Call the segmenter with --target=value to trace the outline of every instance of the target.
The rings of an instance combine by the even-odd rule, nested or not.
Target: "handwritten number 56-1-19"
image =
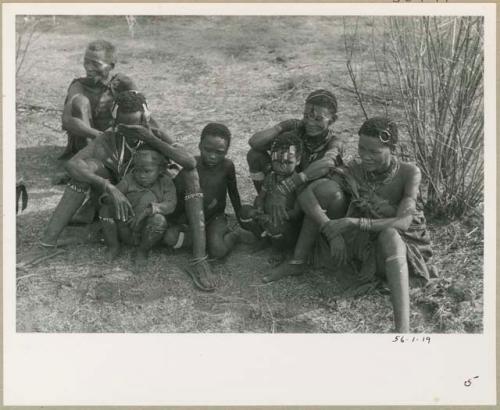
[[[398,342],[403,343],[413,343],[420,342],[430,344],[431,340],[431,336],[412,336],[398,335],[397,337],[396,335],[392,341],[394,343]]]

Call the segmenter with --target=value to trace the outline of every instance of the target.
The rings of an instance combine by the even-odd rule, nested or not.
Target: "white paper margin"
[[[496,4],[452,4],[218,4],[3,4],[3,166],[4,332],[4,405],[257,405],[414,404],[483,405],[496,403],[495,299],[496,295],[496,109],[495,32]],[[15,210],[14,206],[15,156],[15,14],[115,14],[118,9],[122,15],[190,14],[266,15],[483,15],[485,20],[485,220],[484,333],[480,335],[431,335],[431,343],[392,343],[394,335],[283,334],[279,335],[259,334],[17,334],[15,323]],[[478,375],[471,387],[464,387],[464,381]]]

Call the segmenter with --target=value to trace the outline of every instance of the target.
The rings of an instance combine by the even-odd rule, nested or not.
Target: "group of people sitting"
[[[385,280],[391,293],[396,332],[409,332],[409,280],[414,277],[427,281],[434,273],[428,262],[431,255],[430,241],[423,214],[416,206],[421,174],[415,165],[400,161],[394,152],[399,140],[396,123],[385,117],[370,118],[360,126],[358,144],[359,160],[347,162],[343,157],[342,144],[332,131],[337,117],[337,99],[331,92],[322,89],[314,91],[306,98],[303,119],[290,119],[258,132],[250,138],[247,160],[257,195],[252,205],[242,205],[238,190],[234,163],[227,157],[232,134],[226,125],[214,122],[206,125],[201,131],[198,156],[194,156],[160,129],[149,111],[147,101],[129,77],[120,74],[110,75],[116,64],[115,47],[107,41],[99,40],[88,44],[84,58],[85,77],[74,80],[69,87],[63,113],[63,127],[68,135],[68,144],[63,156],[70,179],[39,243],[43,248],[54,248],[62,231],[83,207],[91,208],[99,221],[111,261],[119,254],[122,244],[135,246],[135,263],[138,270],[146,269],[148,252],[157,245],[175,248],[188,247],[193,252],[188,272],[197,288],[206,291],[215,290],[208,257],[219,258],[225,257],[244,235],[251,232],[261,245],[270,245],[279,259],[262,278],[266,282],[303,273],[309,264],[331,268],[345,266],[361,278]],[[225,214],[228,193],[239,225],[231,228]]]

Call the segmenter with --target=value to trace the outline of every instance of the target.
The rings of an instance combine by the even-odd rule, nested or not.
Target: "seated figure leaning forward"
[[[95,139],[67,162],[66,168],[72,179],[65,189],[64,193],[51,218],[40,243],[43,248],[53,248],[57,246],[57,239],[72,217],[82,204],[89,190],[94,200],[103,194],[107,195],[114,212],[114,219],[125,222],[133,216],[133,209],[128,199],[116,186],[130,169],[131,162],[139,148],[146,146],[161,153],[165,158],[174,161],[185,169],[187,188],[186,212],[193,239],[193,259],[189,268],[198,278],[198,282],[203,283],[205,290],[213,290],[213,284],[210,268],[207,261],[202,198],[198,195],[200,191],[198,175],[196,171],[196,160],[183,148],[178,146],[163,132],[150,126],[146,101],[143,95],[134,91],[125,91],[116,96],[116,117],[113,128]]]
[[[303,118],[286,120],[268,129],[258,132],[251,137],[249,141],[251,148],[247,155],[250,173],[257,191],[261,192],[262,184],[266,176],[271,170],[272,161],[269,152],[273,143],[282,132],[291,131],[296,132],[302,141],[303,147],[299,164],[291,176],[284,179],[274,186],[272,190],[266,193],[266,201],[272,224],[279,227],[288,217],[287,203],[290,193],[294,192],[299,195],[307,184],[328,174],[330,170],[342,164],[342,141],[332,132],[332,127],[337,118],[337,98],[328,90],[318,89],[309,94],[305,102]],[[298,237],[293,250],[293,258],[286,261],[263,277],[264,282],[274,281],[284,276],[301,272],[314,245],[318,232],[318,228],[305,214]],[[346,207],[343,192],[330,186],[326,186],[321,188],[329,202],[327,207],[332,214],[340,216],[345,214]]]
[[[83,65],[86,73],[85,77],[77,78],[72,81],[68,89],[64,104],[62,120],[62,127],[67,133],[67,145],[60,159],[67,160],[83,148],[91,141],[96,138],[113,125],[112,111],[114,99],[120,92],[130,90],[137,90],[135,83],[128,77],[119,73],[111,76],[111,72],[116,66],[116,51],[114,45],[104,40],[97,40],[88,44],[85,52]]]
[[[328,241],[330,250],[321,257],[323,266],[342,265],[350,264],[357,274],[368,280],[376,275],[386,278],[390,288],[396,332],[409,332],[409,273],[420,282],[425,282],[435,275],[434,267],[428,263],[431,256],[431,244],[423,212],[417,208],[417,198],[421,177],[420,169],[413,164],[400,161],[393,152],[399,139],[396,124],[387,118],[375,117],[364,122],[359,131],[358,151],[360,159],[332,171],[329,179],[319,179],[305,189],[299,200],[304,211]],[[350,199],[346,214],[341,216],[329,212],[328,205],[331,200],[323,195],[325,185],[334,185],[333,190],[342,190]],[[345,197],[337,196],[336,201],[345,201]]]

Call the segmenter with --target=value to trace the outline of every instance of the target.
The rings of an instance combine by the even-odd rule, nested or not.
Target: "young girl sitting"
[[[264,178],[261,189],[255,201],[254,207],[248,206],[243,207],[241,216],[242,220],[242,226],[251,231],[258,237],[270,238],[274,255],[271,261],[274,265],[280,263],[285,259],[287,252],[293,250],[299,233],[303,214],[297,201],[297,196],[295,190],[289,190],[282,192],[286,197],[286,208],[287,218],[279,223],[273,221],[269,197],[269,193],[281,187],[281,183],[287,180],[296,170],[300,163],[303,149],[303,144],[297,132],[289,131],[281,134],[274,140],[270,150],[271,162],[271,171]]]
[[[332,178],[338,182],[351,199],[345,217],[331,219],[323,210],[321,201],[316,192],[322,181],[311,184],[299,199],[304,210],[320,227],[321,232],[330,244],[330,256],[323,261],[327,266],[350,264],[362,277],[369,278],[377,274],[386,278],[390,289],[394,314],[395,328],[397,332],[409,332],[410,327],[409,298],[409,274],[423,282],[435,275],[433,267],[428,264],[431,253],[431,244],[423,212],[417,208],[417,199],[422,174],[416,165],[399,160],[394,153],[398,140],[398,132],[396,124],[387,118],[375,117],[364,122],[359,131],[358,151],[360,160],[333,171]]]
[[[135,264],[138,269],[143,268],[147,261],[148,254],[152,247],[162,239],[167,227],[166,216],[173,212],[177,203],[175,186],[170,176],[165,173],[165,159],[161,154],[153,150],[145,149],[136,152],[132,162],[133,170],[125,175],[124,177],[116,186],[126,197],[132,206],[134,215],[131,219],[125,222],[113,218],[113,209],[107,196],[100,197],[102,204],[99,214],[102,225],[104,238],[109,250],[109,259],[114,259],[120,252],[120,241],[128,244],[137,246]]]

